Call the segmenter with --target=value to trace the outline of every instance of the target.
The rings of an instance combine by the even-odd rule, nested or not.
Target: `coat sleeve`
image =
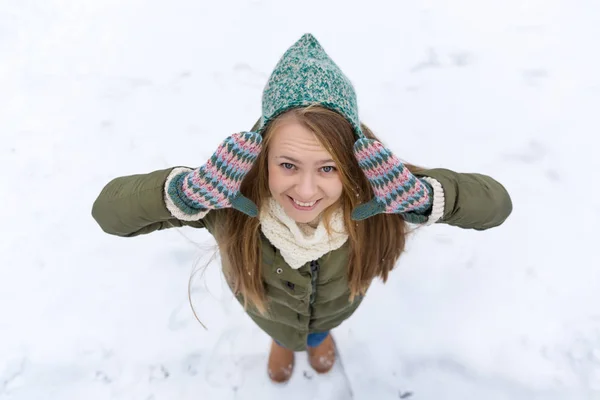
[[[483,230],[499,226],[508,218],[512,211],[512,201],[506,189],[499,182],[488,176],[475,173],[459,173],[446,169],[426,169],[415,172],[415,176],[432,178],[439,182],[443,189],[444,200],[443,215],[437,222],[468,229]]]
[[[159,230],[175,227],[189,226],[199,228],[206,228],[211,232],[220,213],[216,211],[211,211],[198,221],[183,221],[173,217],[166,207],[164,197],[164,189],[167,178],[174,168],[155,171],[147,174],[143,174],[119,177],[111,181],[104,187],[95,201],[92,208],[92,216],[104,232],[117,236],[130,237],[149,233]]]

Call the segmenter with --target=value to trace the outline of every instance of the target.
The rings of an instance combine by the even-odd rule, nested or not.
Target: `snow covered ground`
[[[600,399],[600,259],[597,255],[600,217],[599,158],[600,55],[598,51],[600,4],[595,0],[320,1],[278,2],[272,0],[234,1],[0,0],[0,255],[0,400],[85,399],[281,399],[548,400]],[[286,386],[271,385],[265,372],[269,339],[251,323],[225,287],[215,262],[194,279],[193,302],[208,332],[195,321],[187,300],[187,280],[195,264],[207,263],[213,242],[208,233],[189,229],[165,231],[129,240],[104,235],[90,216],[91,205],[103,185],[115,176],[203,163],[226,135],[250,128],[260,114],[260,95],[267,76],[285,49],[307,31],[313,33],[356,85],[362,118],[404,159],[425,166],[490,174],[506,185],[514,201],[514,213],[502,227],[481,233],[439,225],[416,232],[388,285],[375,284],[357,314],[334,332],[343,361],[329,376],[317,376],[300,353],[293,379]]]

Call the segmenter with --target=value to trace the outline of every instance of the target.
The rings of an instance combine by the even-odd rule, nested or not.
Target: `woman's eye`
[[[294,168],[294,165],[290,163],[282,163],[281,166],[285,169],[286,169],[290,170]]]
[[[333,166],[324,166],[326,167],[322,167],[323,172],[328,173],[333,172],[337,169]]]

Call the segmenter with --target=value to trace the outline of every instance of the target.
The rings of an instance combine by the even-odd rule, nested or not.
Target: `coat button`
[[[278,268],[276,271],[277,274],[282,274],[283,270],[282,268]]]

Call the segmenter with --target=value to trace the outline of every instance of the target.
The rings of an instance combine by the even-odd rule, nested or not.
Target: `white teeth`
[[[294,202],[299,205],[303,207],[309,207],[313,206],[316,202],[317,201],[314,201],[310,203],[306,203],[300,202],[294,199],[293,200]]]

